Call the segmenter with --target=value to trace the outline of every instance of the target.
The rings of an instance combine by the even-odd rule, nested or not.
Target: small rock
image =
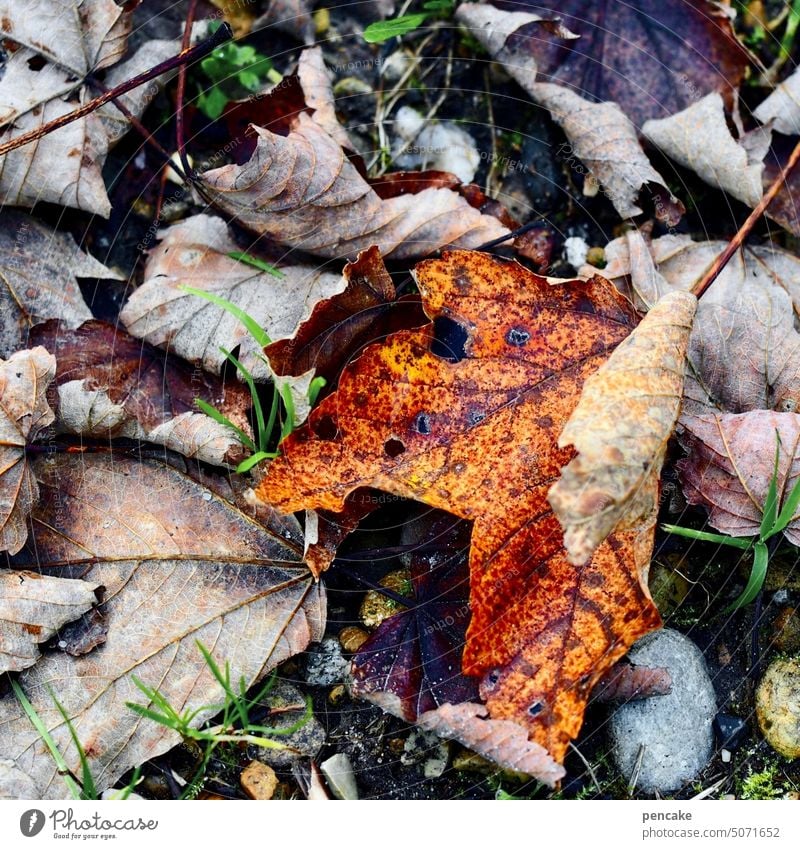
[[[342,683],[332,688],[328,694],[328,702],[334,706],[341,704],[347,695],[347,688]]]
[[[278,779],[273,769],[260,761],[253,761],[241,772],[240,783],[244,791],[251,799],[263,801],[272,799],[278,784]]]
[[[773,749],[786,758],[793,759],[800,757],[800,662],[795,659],[779,659],[771,663],[758,686],[756,693],[756,709],[759,725],[767,741]]]
[[[589,248],[588,244],[584,238],[580,236],[571,236],[564,240],[563,253],[566,262],[576,270],[586,263]]]
[[[612,714],[609,725],[612,755],[620,772],[629,780],[636,765],[641,747],[645,747],[636,787],[646,792],[667,792],[678,789],[697,774],[709,761],[713,748],[712,721],[716,712],[715,696],[702,653],[688,638],[673,630],[664,629],[646,636],[635,644],[628,656],[632,662],[649,667],[667,667],[673,682],[671,694],[631,702],[620,706]]]
[[[797,608],[787,606],[780,610],[773,624],[773,633],[772,637],[774,645],[780,650],[789,653],[793,653],[800,650],[800,613]]]
[[[330,637],[308,650],[304,678],[310,686],[328,686],[342,682],[347,676],[350,664],[348,660],[343,657],[339,641],[335,638]]]
[[[346,754],[338,753],[320,764],[320,769],[331,791],[336,798],[342,800],[358,800],[358,791],[351,763]]]
[[[719,746],[731,752],[739,748],[746,737],[748,728],[747,722],[742,718],[728,714],[718,713],[714,720],[713,727]]]
[[[401,763],[406,766],[422,763],[424,777],[429,778],[438,778],[445,772],[449,758],[449,745],[434,733],[414,729],[405,742],[403,754],[400,759]]]
[[[605,268],[606,264],[605,252],[603,247],[598,246],[594,246],[588,249],[586,257],[586,262],[591,265],[600,269]]]
[[[354,654],[370,636],[365,630],[356,626],[347,626],[339,632],[338,639],[343,650]]]
[[[380,74],[387,82],[391,83],[400,80],[409,69],[414,61],[414,57],[410,54],[402,50],[398,50],[387,57],[382,63],[380,69]]]
[[[365,595],[360,608],[359,615],[364,625],[372,630],[378,627],[384,620],[406,608],[398,602],[375,590],[369,590]],[[378,584],[399,595],[411,595],[411,576],[408,570],[403,569],[391,572],[384,576]]]
[[[289,748],[276,749],[253,746],[250,755],[276,769],[283,769],[289,767],[301,758],[315,758],[326,741],[326,730],[315,717],[312,716],[298,728],[289,734],[275,735],[274,739]],[[281,730],[287,729],[299,722],[305,714],[305,703],[303,695],[298,689],[287,682],[278,680],[263,701],[274,712],[263,720],[262,724]]]
[[[720,755],[722,763],[730,763],[732,758],[732,754],[730,750],[724,748],[720,750]]]

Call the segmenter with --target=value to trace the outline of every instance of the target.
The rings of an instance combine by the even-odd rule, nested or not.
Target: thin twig
[[[741,247],[756,223],[783,186],[800,159],[800,141],[792,152],[786,165],[764,194],[760,201],[721,254],[712,264],[703,276],[694,286],[691,291],[699,299],[719,275],[731,258]]]
[[[0,156],[41,138],[91,113],[111,101],[165,73],[192,63],[231,38],[232,31],[226,22],[211,36],[194,47],[171,58],[96,97],[77,109],[40,126],[34,130],[12,139],[0,145]]]
[[[188,175],[192,171],[185,148],[184,106],[186,83],[186,66],[182,65],[178,71],[176,94],[176,147],[184,170]],[[190,0],[182,40],[182,52],[189,49],[193,24],[198,0]]]

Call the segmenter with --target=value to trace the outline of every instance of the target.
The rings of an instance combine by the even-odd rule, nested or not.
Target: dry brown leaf
[[[359,252],[376,245],[383,256],[401,259],[423,256],[445,246],[473,247],[508,233],[495,217],[481,214],[455,193],[447,189],[428,188],[419,193],[381,200],[345,155],[341,147],[306,113],[297,114],[293,130],[286,138],[257,127],[258,144],[254,153],[245,166],[227,165],[203,174],[204,190],[218,208],[258,235],[269,235],[279,243],[324,257],[354,259]]]
[[[0,356],[6,356],[27,346],[30,328],[49,319],[60,319],[66,327],[73,329],[93,317],[79,290],[77,278],[96,278],[123,279],[121,275],[81,251],[70,235],[55,231],[31,217],[6,209],[0,215]]]
[[[600,547],[589,565],[578,568],[567,562],[560,527],[546,500],[547,491],[572,453],[556,446],[558,434],[578,400],[583,382],[638,323],[633,308],[606,282],[552,281],[479,252],[455,251],[416,266],[415,274],[431,324],[418,330],[397,333],[370,347],[344,371],[337,390],[316,406],[307,423],[282,443],[282,455],[272,462],[257,491],[266,501],[287,512],[302,509],[341,510],[350,491],[371,486],[422,502],[474,521],[470,559],[472,616],[463,661],[465,673],[482,677],[481,690],[493,718],[517,720],[559,761],[578,730],[592,686],[633,641],[661,622],[645,588],[652,540],[652,525],[614,536]]]
[[[679,461],[678,466],[684,493],[690,503],[703,505],[709,510],[709,522],[714,528],[734,537],[758,536],[768,491],[775,472],[777,434],[780,438],[777,472],[779,506],[800,478],[800,415],[763,410],[753,410],[742,414],[708,414],[697,416],[681,416],[681,442],[690,455]],[[800,517],[795,517],[784,530],[785,537],[795,545],[800,545]]]
[[[280,268],[281,278],[229,257],[229,253],[240,250],[222,218],[206,215],[196,215],[168,228],[159,235],[160,243],[151,253],[146,266],[144,283],[131,296],[119,316],[132,335],[169,350],[214,374],[219,374],[226,359],[220,348],[232,349],[239,347],[239,359],[257,381],[275,377],[263,360],[263,352],[241,322],[222,308],[182,289],[187,285],[213,293],[233,303],[253,318],[273,340],[291,338],[301,323],[309,318],[317,303],[342,291],[347,283],[341,276],[307,265]],[[299,419],[304,418],[308,410],[307,389],[314,372],[309,370],[297,377],[276,377],[276,383],[292,387]]]
[[[549,501],[564,530],[564,541],[571,562],[577,565],[587,562],[598,545],[616,528],[630,528],[654,510],[660,476],[668,442],[680,413],[687,349],[698,299],[687,292],[670,292],[655,304],[635,330],[617,347],[606,362],[586,380],[579,402],[565,425],[558,440],[559,447],[574,446],[578,453],[562,470],[561,477],[548,492]]]
[[[667,118],[647,121],[642,128],[642,134],[665,154],[691,170],[712,187],[721,189],[749,206],[755,206],[763,195],[762,182],[763,162],[770,145],[771,133],[767,130],[757,130],[738,140],[734,139],[726,120],[723,101],[720,93],[712,92],[682,111]]]
[[[38,645],[47,641],[65,624],[78,618],[97,603],[99,584],[81,580],[46,576],[32,571],[2,569],[0,573],[0,673],[19,671],[33,665],[40,657]]]
[[[535,742],[529,741],[523,728],[511,721],[486,718],[488,711],[484,705],[472,703],[463,703],[458,705],[445,705],[421,715],[416,723],[425,730],[433,732],[447,739],[454,739],[469,749],[507,769],[529,775],[553,787],[565,774],[564,768],[555,762],[545,749]]]
[[[745,412],[753,409],[800,410],[800,335],[795,328],[794,315],[800,312],[800,260],[789,252],[767,245],[751,245],[733,256],[718,278],[700,300],[690,341],[684,395],[684,412],[690,414],[713,412]],[[689,290],[727,245],[723,242],[693,242],[689,236],[665,236],[652,242],[651,248],[658,271],[672,288]],[[613,280],[625,294],[630,293],[630,255],[626,239],[617,239],[606,247],[608,263],[602,273]]]
[[[114,66],[125,54],[132,13],[110,0],[36,0],[32,4],[4,0],[0,6],[0,32],[9,55],[5,74],[0,81],[0,129],[8,141],[66,114],[98,92],[85,85],[86,75]],[[110,103],[99,110],[0,157],[0,187],[6,203],[30,207],[43,200],[107,216],[111,208],[101,173],[109,147],[116,143],[129,127],[127,119]],[[176,53],[176,44],[165,40],[145,43],[130,60],[109,69],[103,82],[110,87]],[[167,78],[161,78],[124,96],[121,100],[138,118]]]
[[[19,552],[27,537],[26,520],[38,497],[38,488],[25,453],[26,445],[44,428],[53,422],[54,416],[47,402],[46,391],[55,374],[56,360],[42,347],[16,352],[6,361],[0,360],[0,551]]]
[[[338,143],[344,148],[354,148],[344,127],[339,123],[335,109],[335,100],[332,90],[332,77],[325,65],[321,47],[317,46],[303,50],[298,61],[297,73],[307,108],[313,110],[313,120],[317,123]]]
[[[548,83],[534,83],[528,91],[535,100],[550,111],[553,118],[563,129],[572,146],[570,153],[583,162],[600,185],[621,217],[628,218],[643,213],[638,198],[645,187],[651,192],[656,216],[670,226],[676,225],[684,211],[683,206],[666,187],[666,182],[652,166],[642,150],[634,126],[615,103],[592,103],[566,88]]]
[[[107,642],[79,658],[59,652],[48,653],[33,667],[21,673],[19,681],[71,768],[80,772],[77,753],[49,691],[50,687],[71,718],[100,790],[110,787],[126,770],[172,748],[181,738],[157,723],[141,719],[125,706],[125,701],[146,701],[131,679],[132,674],[161,691],[179,712],[220,701],[221,691],[197,650],[196,639],[208,647],[220,665],[230,662],[232,680],[252,684],[280,662],[323,636],[325,615],[325,589],[314,581],[300,558],[300,551],[284,537],[282,527],[262,527],[215,492],[175,469],[156,462],[138,462],[118,455],[60,455],[34,460],[43,499],[31,518],[35,539],[12,563],[19,568],[40,569],[104,585]],[[65,798],[67,789],[37,732],[12,694],[0,699],[0,757],[11,758],[35,780],[40,798]],[[211,717],[205,711],[196,718],[198,725]]]

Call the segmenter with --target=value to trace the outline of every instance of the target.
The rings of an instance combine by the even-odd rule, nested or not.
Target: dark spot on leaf
[[[335,419],[329,415],[325,415],[312,425],[313,430],[318,438],[325,441],[334,441],[339,433],[338,425]]]
[[[524,347],[530,339],[531,335],[530,331],[522,327],[512,327],[507,332],[505,338],[507,343],[515,347]]]
[[[469,335],[467,330],[462,324],[446,316],[439,316],[434,319],[434,337],[431,347],[431,354],[451,362],[458,362],[466,358],[466,345]]]
[[[39,56],[33,56],[27,60],[27,64],[29,68],[33,71],[37,72],[41,70],[45,65],[46,61],[43,57]]]
[[[395,438],[391,438],[384,443],[384,453],[391,458],[395,458],[405,452],[406,449],[404,443],[400,440]]]
[[[468,420],[470,425],[475,425],[479,423],[485,419],[486,415],[485,411],[477,409],[471,409],[468,414]]]

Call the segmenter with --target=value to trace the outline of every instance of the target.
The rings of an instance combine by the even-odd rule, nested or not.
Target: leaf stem
[[[44,124],[34,130],[12,139],[0,145],[0,156],[41,138],[93,112],[107,103],[165,73],[192,63],[205,55],[232,37],[232,31],[228,23],[223,23],[212,35],[195,46],[165,61],[94,98],[75,110]]]
[[[175,122],[176,148],[184,170],[188,175],[192,170],[185,148],[185,138],[184,105],[187,73],[185,64],[179,66],[176,93],[176,118]],[[192,28],[197,7],[197,0],[190,0],[187,12],[182,41],[182,53],[189,49],[191,38]]]
[[[764,194],[759,202],[723,251],[711,265],[697,283],[692,287],[691,292],[699,299],[716,279],[735,253],[740,249],[756,223],[783,186],[800,159],[800,141],[792,151],[786,165]]]

